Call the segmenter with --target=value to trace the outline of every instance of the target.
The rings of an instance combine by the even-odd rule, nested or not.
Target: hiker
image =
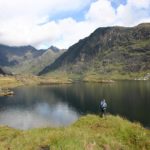
[[[107,104],[104,98],[100,103],[100,105],[101,113],[102,117],[106,115],[106,112]]]

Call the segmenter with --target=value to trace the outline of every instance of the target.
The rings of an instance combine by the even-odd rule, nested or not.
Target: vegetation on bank
[[[0,88],[11,88],[16,87],[22,85],[21,81],[17,80],[17,78],[13,76],[0,76]]]
[[[150,72],[149,72],[131,73],[130,74],[124,73],[115,72],[110,74],[100,74],[91,70],[91,71],[85,73],[79,74],[56,71],[47,74],[42,76],[29,75],[25,75],[5,76],[0,76],[0,89],[13,88],[18,86],[27,85],[42,85],[59,84],[67,84],[79,81],[82,82],[88,82],[107,83],[112,83],[116,80],[150,80]]]
[[[15,76],[0,76],[0,88],[12,88],[23,85],[35,85],[52,84],[57,84],[68,83],[72,83],[72,80],[70,79],[66,76],[59,76],[55,75],[54,77],[54,75],[48,76],[40,76],[42,77],[31,75],[17,75]]]
[[[66,76],[59,76],[55,75],[54,77],[54,75],[48,76],[42,76],[42,77],[31,75],[18,75],[14,76],[0,76],[0,96],[6,96],[16,94],[12,92],[14,91],[9,90],[12,88],[25,85],[42,85],[59,84],[67,84],[72,83],[72,80]]]
[[[131,73],[119,72],[115,71],[109,74],[110,73],[106,74],[100,74],[96,72],[92,71],[85,73],[82,80],[84,81],[91,82],[103,82],[101,83],[106,82],[111,83],[115,80],[150,80],[150,71]]]
[[[150,80],[150,71],[137,72],[135,73],[121,72],[115,71],[111,73],[99,73],[92,70],[89,71],[81,73],[75,73],[63,71],[57,71],[51,72],[47,74],[44,76],[42,77],[52,77],[58,79],[60,79],[65,81],[64,79],[70,80],[72,82],[80,81],[81,82],[88,82],[105,83],[113,83],[114,81],[121,80]]]
[[[0,146],[1,150],[7,150],[5,149],[16,150],[49,150],[47,149],[56,150],[110,150],[123,149],[128,150],[126,149],[146,150],[150,149],[150,130],[143,128],[140,124],[136,123],[132,123],[128,121],[117,116],[113,116],[109,115],[106,119],[98,116],[92,115],[89,115],[82,117],[75,123],[67,127],[57,128],[45,128],[33,129],[25,131],[18,130],[14,129],[4,126],[0,126]]]

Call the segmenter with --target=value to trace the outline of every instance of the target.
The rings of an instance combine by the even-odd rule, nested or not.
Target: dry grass
[[[12,88],[17,86],[22,85],[22,83],[14,77],[12,76],[3,76],[1,77],[0,78],[0,88]]]
[[[45,76],[41,77],[32,75],[18,75],[16,76],[1,76],[0,79],[0,88],[12,88],[23,85],[42,85],[59,84],[72,83],[72,80],[70,79],[66,76]]]

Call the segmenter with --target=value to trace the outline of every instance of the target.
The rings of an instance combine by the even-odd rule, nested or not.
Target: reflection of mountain
[[[149,100],[143,95],[147,95],[147,97],[149,97],[148,93],[149,89],[149,83],[142,82],[138,82],[134,81],[132,82],[128,81],[130,82],[120,82],[113,84],[84,84],[86,83],[80,84],[66,85],[51,87],[50,90],[53,95],[62,101],[66,103],[72,108],[78,112],[82,114],[91,113],[96,113],[96,114],[100,112],[99,105],[101,99],[103,98],[107,99],[108,107],[107,111],[113,114],[118,114],[122,116],[127,118],[132,121],[139,121],[143,123],[145,125],[149,126],[149,120],[147,116],[149,109],[149,105],[150,103],[146,100]],[[138,90],[138,95],[137,93]]]
[[[40,74],[44,74],[54,70],[63,70],[69,72],[78,73],[91,72],[95,72],[99,74],[114,74],[118,72],[121,74],[146,71],[150,70],[150,23],[145,24],[141,24],[135,27],[107,27],[99,28],[88,37],[79,41],[79,42],[70,47],[67,51],[58,58],[50,65],[43,70]]]
[[[96,91],[98,93],[97,89],[94,94],[92,90],[91,92],[92,87],[90,84],[88,87],[88,84],[74,84],[72,85],[68,85],[56,86],[52,88],[51,87],[51,91],[57,98],[66,103],[68,103],[68,105],[79,113],[83,114],[90,113],[97,113],[99,108],[96,106],[99,106],[99,100],[98,102],[99,97],[96,93],[95,95]],[[92,89],[95,90],[95,89],[96,88]],[[96,97],[98,98],[95,98]]]
[[[52,88],[36,87],[20,87],[15,90],[16,94],[12,97],[0,97],[0,102],[1,100],[0,107],[0,124],[7,125],[14,128],[21,129],[28,129],[38,127],[47,127],[45,126],[54,127],[65,126],[70,124],[74,122],[78,119],[78,112],[73,110],[69,107],[67,101],[66,103],[61,100],[51,89]],[[16,117],[14,121],[14,116]]]
[[[14,73],[32,73],[36,74],[39,72],[48,65],[50,64],[59,56],[64,52],[64,50],[60,50],[57,48],[53,46],[52,45],[49,49],[43,50],[37,50],[34,48],[30,46],[14,47],[12,47],[4,45],[0,45],[0,66],[4,67],[5,69],[10,71]]]
[[[24,87],[19,87],[13,92],[17,93],[12,97],[0,97],[0,108],[10,108],[12,109],[19,108],[25,110],[30,110],[34,108],[42,109],[46,110],[48,106],[52,110],[57,108],[59,114],[64,108],[64,111],[68,111],[68,108],[77,114],[96,113],[96,115],[100,111],[99,107],[99,103],[102,98],[105,98],[108,104],[108,107],[107,111],[113,114],[118,114],[132,120],[140,121],[142,123],[147,126],[149,126],[149,116],[148,118],[150,102],[149,99],[150,95],[149,91],[150,89],[150,85],[148,81],[146,82],[128,81],[124,82],[124,81],[120,82],[122,81],[111,84],[97,84],[81,83],[62,85],[42,86]],[[0,109],[1,112],[4,109]]]
[[[55,97],[54,93],[50,90],[47,88],[42,87],[38,87],[34,86],[36,87],[21,87],[14,89],[14,91],[16,94],[12,97],[0,97],[1,102],[0,105],[1,107],[1,105],[5,105],[7,107],[13,107],[11,108],[19,107],[24,108],[31,107],[31,108],[39,103],[48,103],[52,106],[59,102],[60,100],[59,98]]]

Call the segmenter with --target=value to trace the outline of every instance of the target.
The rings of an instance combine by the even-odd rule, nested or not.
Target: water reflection
[[[113,114],[118,114],[127,118],[132,121],[137,121],[142,123],[145,127],[150,127],[149,111],[150,105],[150,82],[148,81],[145,82],[141,81],[126,81],[124,82],[117,82],[113,84],[93,84],[81,83],[66,85],[59,85],[36,87],[20,87],[15,89],[16,96],[10,97],[0,97],[0,124],[5,124],[16,128],[25,129],[36,127],[51,126],[65,126],[72,123],[82,114],[92,113],[99,114],[99,103],[100,99],[105,98],[108,104],[108,111]]]
[[[6,97],[0,98],[1,103],[0,104],[0,124],[6,125],[19,129],[27,129],[39,127],[45,127],[49,126],[50,127],[54,127],[65,126],[74,122],[78,119],[79,115],[72,107],[68,106],[68,104],[60,101],[61,100],[56,97],[55,98],[51,92],[45,93],[45,90],[39,90],[42,88],[35,87],[31,88],[25,87],[21,87],[23,88],[16,89],[16,95],[12,97]]]

